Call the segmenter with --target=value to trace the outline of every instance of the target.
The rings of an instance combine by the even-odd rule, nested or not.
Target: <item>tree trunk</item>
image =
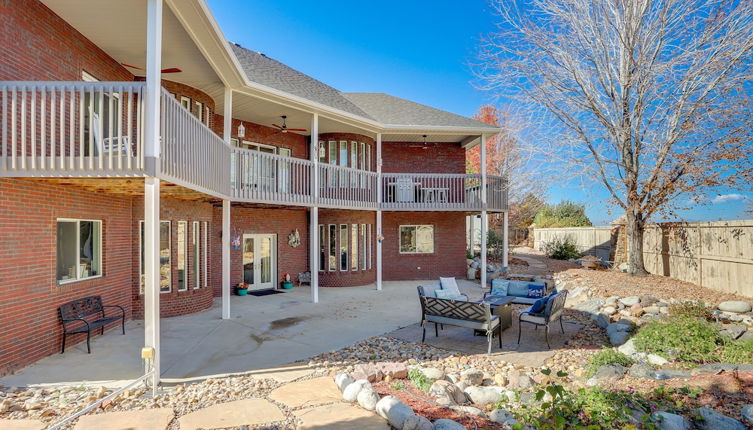
[[[645,270],[643,255],[643,245],[644,223],[643,217],[641,211],[636,209],[629,209],[626,211],[627,225],[628,259],[628,273],[632,275],[646,275],[649,273]]]

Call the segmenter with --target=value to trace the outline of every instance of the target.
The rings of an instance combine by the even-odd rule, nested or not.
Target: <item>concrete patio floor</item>
[[[247,296],[231,296],[231,320],[221,320],[221,299],[215,299],[214,307],[198,313],[161,320],[162,375],[167,383],[172,379],[200,378],[212,375],[241,372],[279,366],[350,345],[366,338],[390,332],[416,323],[420,318],[420,307],[415,285],[436,285],[437,281],[385,282],[381,292],[370,286],[351,288],[320,288],[320,304],[310,302],[310,287],[295,288],[289,292],[261,297]],[[118,386],[143,374],[140,352],[144,337],[143,321],[131,321],[126,324],[126,336],[115,329],[92,339],[92,354],[87,354],[85,343],[67,349],[65,353],[49,356],[11,375],[0,378],[0,384],[7,386],[28,386],[58,384],[100,384]],[[477,283],[459,280],[460,288],[477,300],[483,293]]]

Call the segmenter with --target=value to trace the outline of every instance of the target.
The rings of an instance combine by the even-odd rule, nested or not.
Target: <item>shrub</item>
[[[720,354],[720,361],[726,363],[744,364],[749,363],[753,363],[753,340],[743,341],[727,341]]]
[[[399,391],[404,390],[406,386],[404,382],[400,380],[396,380],[389,386],[394,390]]]
[[[671,305],[669,307],[669,313],[671,316],[680,317],[697,318],[708,321],[714,321],[714,317],[710,308],[707,307],[703,302],[693,301],[689,301]]]
[[[534,222],[537,228],[575,227],[591,226],[592,224],[585,212],[585,205],[576,203],[571,201],[563,201],[554,205],[546,205],[535,215]]]
[[[642,328],[634,337],[635,346],[639,351],[657,354],[667,359],[674,359],[697,363],[719,362],[716,354],[725,341],[713,324],[697,318],[687,317],[673,317],[663,321],[652,321]]]
[[[626,355],[619,352],[613,349],[605,349],[592,356],[592,357],[586,368],[587,374],[590,377],[595,374],[599,367],[609,364],[618,364],[625,367],[629,367],[634,363],[632,359]]]
[[[428,392],[431,386],[430,382],[423,373],[420,369],[414,369],[409,370],[408,378],[416,387],[425,392]]]
[[[579,258],[581,255],[573,239],[569,236],[562,237],[556,237],[550,241],[543,244],[543,251],[547,257],[560,260],[566,260]]]

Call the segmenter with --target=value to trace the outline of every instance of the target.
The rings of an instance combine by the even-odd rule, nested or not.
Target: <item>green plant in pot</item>
[[[240,282],[236,287],[236,291],[239,296],[246,296],[248,291],[249,284],[244,282]]]
[[[284,289],[292,289],[293,285],[292,281],[291,280],[291,276],[287,273],[283,273],[281,279],[282,277],[282,282],[281,282],[283,290]]]

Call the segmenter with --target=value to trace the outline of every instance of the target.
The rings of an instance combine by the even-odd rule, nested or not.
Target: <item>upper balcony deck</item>
[[[481,175],[397,173],[380,173],[232,147],[180,105],[164,88],[161,96],[160,151],[155,172],[159,178],[214,197],[241,202],[372,210],[435,211],[503,211],[507,209],[507,187],[502,177],[488,176],[484,191]],[[139,82],[0,82],[1,99],[2,144],[0,154],[0,177],[140,177],[146,175],[143,124],[145,83]]]

